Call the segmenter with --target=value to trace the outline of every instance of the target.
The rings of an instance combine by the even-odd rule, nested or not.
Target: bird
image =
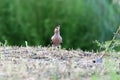
[[[54,34],[51,38],[52,47],[54,47],[61,48],[62,38],[60,34],[60,25],[57,25],[54,30]]]

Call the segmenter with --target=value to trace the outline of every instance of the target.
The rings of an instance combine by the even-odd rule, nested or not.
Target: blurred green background
[[[116,1],[118,0],[0,0],[0,41],[3,42],[7,39],[8,45],[16,45],[20,46],[21,45],[25,45],[25,41],[28,41],[28,45],[35,46],[40,45],[44,46],[48,46],[50,43],[50,39],[53,34],[54,29],[56,25],[60,24],[61,26],[61,35],[63,38],[63,42],[62,47],[65,48],[72,48],[77,49],[75,48],[80,48],[84,50],[88,50],[97,49],[96,44],[92,42],[96,40],[103,42],[106,40],[110,40],[112,38],[113,34],[116,30],[120,24],[120,6],[119,2]]]

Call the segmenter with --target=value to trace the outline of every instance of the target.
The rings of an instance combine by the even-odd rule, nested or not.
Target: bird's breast
[[[62,41],[61,37],[56,35],[55,34],[52,38],[52,41],[54,45],[59,45]]]

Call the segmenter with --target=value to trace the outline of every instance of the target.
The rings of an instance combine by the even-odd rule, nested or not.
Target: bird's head
[[[54,31],[55,33],[59,33],[60,27],[60,25],[59,25],[57,26],[56,26]]]

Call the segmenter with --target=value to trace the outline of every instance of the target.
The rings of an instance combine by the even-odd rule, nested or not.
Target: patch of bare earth
[[[101,63],[93,63],[93,61],[97,56],[98,58],[98,54],[90,52],[84,52],[81,50],[66,50],[62,49],[58,50],[59,49],[54,50],[53,51],[51,47],[47,48],[49,47],[16,47],[18,46],[11,47],[7,46],[9,47],[0,47],[0,80],[90,80],[92,75],[96,74],[96,71],[98,75],[102,77],[102,76],[107,74],[108,72],[106,68],[105,66],[104,68],[104,61]],[[104,58],[103,60],[105,60]],[[109,62],[109,59],[108,60]],[[117,65],[117,62],[116,63]]]

